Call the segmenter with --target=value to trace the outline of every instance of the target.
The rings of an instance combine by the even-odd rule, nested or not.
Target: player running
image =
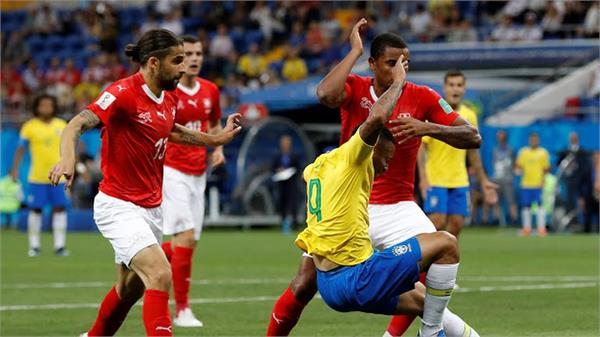
[[[93,336],[110,336],[115,334],[132,306],[140,297],[144,296],[142,315],[147,336],[172,336],[172,329],[168,306],[169,290],[172,276],[170,266],[159,244],[162,234],[162,214],[161,210],[163,165],[167,143],[171,141],[194,145],[205,145],[218,146],[229,142],[241,129],[238,125],[239,115],[230,116],[222,132],[212,135],[192,130],[175,123],[177,98],[173,92],[185,70],[182,42],[168,30],[160,29],[147,31],[136,44],[129,44],[124,53],[141,66],[140,71],[133,75],[113,83],[100,95],[98,99],[70,121],[63,133],[61,141],[61,160],[50,173],[49,178],[56,185],[63,175],[67,178],[67,188],[72,184],[75,161],[75,150],[80,134],[102,123],[102,169],[104,177],[94,203],[94,218],[100,232],[111,244],[115,252],[115,261],[117,265],[117,282],[104,299],[100,307],[96,321],[86,335]]]
[[[20,163],[26,150],[29,149],[31,157],[31,166],[28,179],[29,185],[29,194],[27,200],[29,211],[28,217],[29,257],[35,257],[39,255],[41,246],[40,234],[42,225],[42,209],[49,204],[52,208],[52,226],[54,241],[54,251],[57,256],[67,256],[68,252],[65,248],[66,243],[67,219],[65,208],[67,204],[67,200],[64,189],[54,189],[47,179],[47,173],[60,158],[60,134],[67,124],[64,120],[56,117],[57,109],[57,101],[54,96],[46,95],[39,95],[33,103],[34,117],[23,124],[20,133],[19,145],[15,154],[11,175],[14,181],[17,181]],[[61,185],[65,184],[61,181]]]
[[[405,82],[400,96],[388,123],[392,132],[397,140],[395,155],[390,162],[388,171],[375,178],[369,206],[369,234],[374,248],[383,250],[419,234],[435,232],[436,228],[413,200],[416,159],[421,137],[428,135],[459,148],[476,148],[482,143],[478,131],[456,113],[439,95],[429,88]],[[318,85],[317,94],[321,102],[331,108],[340,108],[342,127],[340,144],[344,143],[352,136],[352,131],[366,120],[373,105],[393,82],[392,69],[402,54],[407,62],[411,59],[408,47],[400,37],[390,33],[380,34],[372,41],[369,65],[375,77],[364,77],[349,73],[364,51],[359,29],[368,23],[362,18],[353,28],[350,37],[351,51]],[[275,304],[267,332],[268,336],[288,335],[298,320],[303,309],[313,297],[317,290],[315,265],[311,257],[303,256],[298,273]],[[410,325],[415,316],[396,316],[388,328],[388,334],[401,335]],[[459,317],[446,311],[444,317],[455,323],[451,329],[445,327],[447,336],[461,336],[469,328]]]
[[[188,302],[191,278],[191,269],[193,253],[201,234],[204,217],[204,199],[206,183],[206,166],[207,148],[187,145],[170,144],[166,154],[164,171],[163,192],[164,235],[172,235],[172,241],[163,242],[162,247],[171,264],[176,313],[173,323],[181,327],[202,327],[203,323],[194,316]],[[194,130],[215,134],[221,131],[221,112],[219,100],[219,89],[215,84],[198,76],[203,61],[203,46],[197,38],[192,36],[183,36],[183,45],[185,56],[186,71],[177,87],[175,93],[179,99],[175,122]],[[213,167],[225,164],[222,146],[214,148],[210,161]]]
[[[455,148],[443,142],[430,137],[423,137],[418,159],[421,192],[425,202],[424,209],[435,226],[439,230],[446,230],[457,237],[464,226],[465,219],[469,214],[469,181],[466,164],[467,156],[479,180],[486,204],[492,204],[497,203],[496,184],[489,180],[483,167],[478,149],[463,150]],[[461,103],[466,90],[466,80],[464,74],[457,70],[451,70],[445,74],[443,87],[444,97],[453,110],[476,127],[478,123],[476,113],[466,105]]]
[[[392,70],[393,82],[372,107],[371,112],[366,120],[349,140],[338,148],[320,156],[304,170],[304,178],[307,184],[307,197],[308,203],[307,228],[299,234],[295,242],[298,247],[311,255],[317,270],[317,282],[322,298],[332,309],[343,312],[356,311],[389,315],[408,312],[400,295],[413,289],[419,278],[419,271],[429,269],[427,276],[427,290],[422,311],[423,320],[418,336],[445,336],[442,325],[442,317],[452,293],[458,269],[459,253],[456,238],[447,232],[421,234],[378,252],[374,252],[368,233],[369,221],[367,211],[368,202],[375,175],[384,173],[395,149],[395,141],[385,124],[393,112],[404,83],[405,73],[402,53]]]

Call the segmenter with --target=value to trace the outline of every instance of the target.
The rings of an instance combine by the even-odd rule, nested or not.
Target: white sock
[[[524,207],[521,211],[522,220],[523,224],[523,229],[527,230],[531,230],[531,215],[530,208],[528,207]]]
[[[28,226],[29,248],[31,249],[35,248],[39,249],[41,245],[40,240],[41,223],[42,221],[41,213],[37,213],[30,210],[28,216]]]
[[[538,231],[547,229],[546,228],[546,217],[545,210],[542,208],[544,207],[539,206],[537,209],[537,215],[536,213],[537,223],[537,229]]]
[[[431,336],[438,332],[442,327],[442,322],[443,314],[449,302],[455,283],[459,264],[437,264],[433,263],[430,267],[427,273],[426,282],[426,291],[421,329],[422,336]]]
[[[53,213],[52,224],[53,228],[54,246],[55,249],[64,248],[66,243],[66,239],[67,221],[66,212],[62,211]]]
[[[443,315],[443,319],[442,324],[445,331],[447,337],[480,337],[478,333],[467,324],[458,316],[446,308]]]

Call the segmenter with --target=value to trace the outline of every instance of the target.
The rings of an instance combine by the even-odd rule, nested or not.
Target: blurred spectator
[[[20,61],[24,60],[29,53],[27,46],[27,44],[23,41],[26,35],[24,30],[18,30],[11,33],[5,46],[2,51],[3,55],[3,61],[8,60],[16,60]]]
[[[285,28],[282,23],[275,19],[272,14],[270,8],[265,1],[257,1],[249,16],[251,20],[255,21],[259,26],[262,33],[267,43],[271,43],[273,32],[283,32]]]
[[[416,7],[416,12],[411,16],[409,20],[410,24],[410,29],[412,34],[419,39],[419,41],[423,42],[427,41],[427,34],[429,27],[431,23],[431,17],[424,7],[422,3],[418,3]]]
[[[96,19],[95,29],[97,30],[94,34],[99,40],[99,45],[101,50],[109,53],[116,52],[118,47],[117,40],[119,32],[118,27],[118,20],[115,14],[114,14],[112,6],[108,3],[98,2],[95,7]]]
[[[542,20],[542,26],[544,34],[544,38],[560,38],[562,33],[561,31],[562,25],[562,15],[559,11],[556,2],[549,1],[546,8],[546,12]]]
[[[492,41],[515,41],[518,37],[518,32],[515,26],[514,26],[512,18],[507,15],[503,15],[500,23],[492,32],[491,37],[490,37]]]
[[[533,12],[527,12],[525,16],[525,22],[523,26],[517,30],[517,39],[523,41],[538,41],[542,39],[543,33],[542,29],[537,23],[537,15]]]
[[[301,80],[306,78],[308,71],[306,63],[303,59],[299,57],[299,50],[296,48],[289,48],[288,54],[283,64],[282,75],[286,80],[292,82]]]
[[[45,82],[50,85],[59,82],[64,75],[64,70],[65,69],[61,68],[61,63],[59,58],[57,57],[53,57],[50,62],[50,66],[48,70],[46,70],[45,75]]]
[[[381,13],[378,13],[377,18],[376,29],[377,33],[393,32],[397,32],[399,27],[398,18],[393,15],[392,9],[390,4],[383,4],[381,7]]]
[[[125,66],[120,62],[118,54],[115,53],[107,55],[107,64],[108,72],[107,79],[109,82],[113,82],[119,79],[126,77],[128,72]]]
[[[549,172],[550,168],[549,154],[547,150],[540,146],[540,139],[538,134],[534,132],[529,135],[529,146],[521,149],[518,154],[516,162],[517,173],[522,174],[520,194],[521,208],[523,227],[519,235],[529,236],[531,232],[531,215],[532,211],[536,212],[538,236],[546,236],[546,219],[545,210],[542,206],[542,190],[544,183],[544,176]]]
[[[234,46],[233,42],[231,38],[228,34],[228,30],[225,24],[222,23],[218,25],[217,34],[210,43],[210,52],[212,56],[219,58],[226,58],[229,53],[234,50]]]
[[[323,35],[320,26],[317,21],[310,21],[308,29],[305,36],[304,47],[305,53],[311,56],[315,56],[315,57],[319,56],[322,51],[323,47]]]
[[[498,202],[495,206],[496,217],[502,226],[515,223],[517,218],[517,209],[513,185],[514,178],[513,175],[513,167],[514,155],[513,150],[507,142],[507,135],[505,131],[501,130],[496,133],[496,145],[493,151],[493,179],[498,185]],[[507,221],[505,214],[507,213],[506,207],[508,207],[509,220]]]
[[[150,30],[157,29],[159,28],[159,24],[157,20],[157,18],[155,14],[150,13],[145,21],[140,28],[140,33],[143,34],[148,31]]]
[[[184,29],[181,17],[182,14],[180,9],[175,9],[165,15],[165,18],[159,26],[162,28],[169,30],[178,36],[184,34]]]
[[[279,210],[282,221],[282,229],[284,233],[289,234],[291,230],[292,224],[297,214],[297,179],[300,168],[300,164],[298,156],[292,152],[292,138],[288,135],[283,135],[280,139],[280,152],[274,159],[272,164],[273,180],[277,185],[279,193]]]
[[[59,20],[54,9],[50,7],[49,3],[42,3],[39,8],[34,8],[31,12],[27,17],[28,22],[26,24],[28,27],[30,32],[34,34],[51,34],[59,32],[61,28]]]
[[[502,14],[505,15],[509,16],[513,18],[519,16],[527,7],[528,1],[526,0],[509,0],[506,4],[502,10]]]
[[[34,91],[38,89],[42,86],[44,75],[42,70],[34,60],[30,60],[27,64],[27,68],[23,71],[22,75],[24,83],[27,89],[31,91]]]
[[[64,69],[63,76],[65,76],[60,79],[62,82],[68,83],[67,84],[74,88],[76,85],[80,83],[81,79],[81,72],[75,66],[73,59],[69,58],[64,61]]]
[[[571,37],[581,36],[582,34],[580,27],[582,27],[582,22],[584,22],[586,13],[582,3],[579,1],[566,1],[565,4],[565,15],[564,13],[562,24],[566,34],[566,37],[573,38]]]
[[[257,43],[252,43],[249,48],[248,53],[241,56],[238,62],[238,71],[248,79],[256,79],[267,70],[267,64],[265,59],[263,55],[259,54],[259,47]]]
[[[591,175],[591,164],[589,154],[580,147],[578,134],[572,131],[569,135],[569,146],[564,150],[559,153],[559,165],[564,168],[563,177],[565,182],[566,192],[566,207],[567,213],[575,212],[579,215],[583,214],[581,213],[578,206],[583,204],[585,195],[584,191],[586,186],[589,186],[589,182]]]
[[[108,60],[106,54],[101,54],[95,57],[91,57],[88,61],[88,67],[83,71],[82,76],[83,81],[89,82],[93,82],[102,85],[108,77],[109,72],[107,64]]]
[[[324,18],[320,23],[322,33],[324,38],[334,39],[340,34],[341,30],[340,23],[336,17],[336,13],[333,8],[325,9],[325,13]]]
[[[477,32],[473,27],[469,20],[462,20],[458,26],[454,28],[448,33],[447,38],[447,42],[473,42],[478,41],[478,37]]]
[[[288,40],[288,43],[293,47],[301,46],[304,44],[305,38],[304,28],[301,22],[297,21],[293,23],[292,30],[291,34]]]
[[[165,16],[177,9],[179,9],[181,1],[179,0],[155,0],[157,1],[153,3],[151,2],[149,3],[154,4],[153,8],[152,8],[155,14],[159,14],[160,15]]]
[[[600,5],[598,1],[594,1],[586,13],[585,18],[583,25],[583,35],[588,38],[598,38],[599,34],[600,24]]]

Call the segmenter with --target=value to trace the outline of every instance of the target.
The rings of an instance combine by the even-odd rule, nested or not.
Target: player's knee
[[[454,235],[448,232],[442,231],[443,232],[438,232],[440,237],[441,247],[443,247],[443,256],[445,260],[449,260],[448,263],[457,263],[459,260],[459,252],[458,241]]]
[[[292,291],[297,299],[303,302],[307,302],[311,300],[317,291],[316,278],[316,273],[309,273],[305,272],[296,276],[296,278],[292,281],[291,285]]]
[[[152,288],[160,290],[168,291],[171,285],[172,275],[171,269],[167,267],[159,267],[161,268],[156,268],[153,272],[149,274],[149,278],[150,284],[147,288]]]
[[[186,231],[176,235],[175,238],[175,245],[177,246],[181,246],[189,248],[194,248],[196,243],[194,232],[193,230],[189,230],[191,231]]]

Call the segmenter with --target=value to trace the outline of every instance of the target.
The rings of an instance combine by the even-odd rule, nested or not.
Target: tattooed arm
[[[240,121],[240,115],[236,113],[229,116],[225,127],[217,133],[211,134],[195,131],[185,127],[179,124],[175,124],[170,136],[169,140],[181,144],[201,146],[206,146],[206,145],[215,147],[229,143],[241,130]]]
[[[57,185],[59,182],[61,177],[64,175],[67,180],[65,187],[69,188],[72,184],[74,169],[76,161],[76,148],[80,137],[84,132],[97,126],[101,122],[98,116],[93,112],[86,109],[81,112],[70,121],[62,132],[60,149],[61,155],[61,160],[53,168],[49,173],[49,179],[53,185]]]

